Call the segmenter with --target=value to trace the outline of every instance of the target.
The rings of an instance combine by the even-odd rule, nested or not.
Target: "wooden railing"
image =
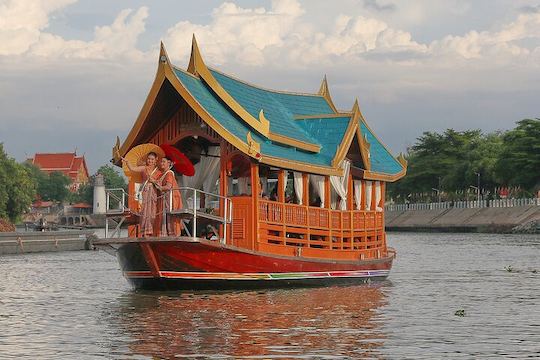
[[[361,258],[375,258],[380,257],[382,252],[386,253],[386,246],[384,228],[384,212],[357,210],[336,210],[263,200],[259,200],[259,230],[258,243],[263,244],[278,245],[296,248],[302,248],[304,254],[308,248],[326,250],[343,250],[357,253],[349,258],[358,258],[359,254]],[[320,257],[332,257],[328,252],[325,256],[319,251]]]

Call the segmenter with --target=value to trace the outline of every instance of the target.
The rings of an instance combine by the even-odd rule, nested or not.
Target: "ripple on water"
[[[538,236],[524,236],[465,234],[409,234],[389,233],[389,241],[399,252],[389,280],[364,286],[289,290],[174,293],[134,292],[121,276],[115,259],[102,252],[73,252],[8,256],[0,257],[0,272],[4,275],[0,288],[0,358],[76,358],[80,359],[109,358],[149,359],[154,358],[284,358],[313,359],[384,358],[432,358],[511,357],[540,356],[540,312],[539,308],[540,274],[532,272],[540,269],[540,240]],[[466,316],[460,317],[454,314],[462,308]],[[512,266],[513,272],[506,271],[505,266]]]

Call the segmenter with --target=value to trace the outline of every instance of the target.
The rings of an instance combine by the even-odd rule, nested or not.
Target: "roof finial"
[[[319,89],[318,94],[324,96],[330,93],[328,87],[327,78],[326,74],[325,74],[322,81]]]
[[[338,112],[332,100],[329,89],[326,74],[325,74],[321,83],[318,93],[319,95],[324,97],[331,108],[334,112],[334,114]]]
[[[358,114],[359,118],[365,121],[365,120],[361,111],[359,105],[358,99],[356,98],[351,111],[353,114],[354,115]]]
[[[360,111],[358,99],[355,99],[355,101],[352,108],[351,112],[355,113]]]
[[[160,49],[159,60],[160,64],[163,63],[170,63],[168,55],[164,45],[163,41],[160,41]]]
[[[195,35],[196,34],[193,34],[192,41],[192,45],[190,59],[187,71],[193,74],[194,75],[198,75],[198,73],[197,69],[202,65],[204,65],[204,62],[200,53],[200,52]]]

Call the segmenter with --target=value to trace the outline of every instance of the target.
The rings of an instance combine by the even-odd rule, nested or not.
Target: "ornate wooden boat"
[[[127,193],[120,189],[107,189],[107,237],[94,244],[116,254],[125,277],[137,288],[162,289],[228,288],[302,286],[359,283],[388,277],[396,251],[387,247],[384,226],[384,202],[385,184],[405,176],[407,163],[402,156],[395,159],[367,124],[356,101],[350,111],[340,111],[334,106],[325,77],[318,92],[311,94],[274,91],[249,84],[206,66],[194,38],[189,66],[185,71],[172,65],[162,44],[156,77],[138,118],[122,145],[118,139],[113,151],[113,163],[120,165],[120,158],[139,143],[172,144],[195,163],[195,177],[178,176],[183,200],[183,208],[165,212],[163,219],[182,218],[184,231],[178,237],[158,232],[152,237],[139,238],[138,203],[134,196],[139,185],[130,179]],[[128,237],[120,237],[120,226],[129,224]]]

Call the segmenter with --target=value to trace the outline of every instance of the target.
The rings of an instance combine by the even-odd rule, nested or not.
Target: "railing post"
[[[197,212],[196,208],[197,200],[197,190],[195,189],[193,189],[193,216],[194,214],[193,221],[193,240],[196,240],[197,218]]]
[[[227,220],[228,213],[227,215],[228,205],[228,200],[230,201],[229,199],[225,198],[223,202],[224,209],[224,215],[223,220],[224,218],[223,227],[223,239],[221,240],[223,244],[226,244],[227,230]]]

